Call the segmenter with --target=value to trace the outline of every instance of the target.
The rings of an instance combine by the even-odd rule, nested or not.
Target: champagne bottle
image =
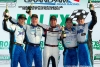
[[[8,18],[9,13],[8,6],[6,3],[6,8],[4,12],[5,12],[5,16],[4,14],[5,19],[9,19]]]
[[[66,35],[65,28],[66,27],[62,26],[62,33],[64,38],[66,38]]]
[[[92,6],[93,6],[91,2],[91,0],[90,0],[89,9],[92,10]]]
[[[32,6],[32,3],[30,6],[29,5],[27,9],[26,12],[27,13],[29,14],[31,10]]]

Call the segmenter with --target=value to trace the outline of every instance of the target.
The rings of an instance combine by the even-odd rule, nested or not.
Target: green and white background
[[[50,16],[51,15],[53,14],[57,16],[57,23],[61,25],[63,25],[66,17],[70,16],[74,10],[79,9],[83,9],[87,11],[88,13],[89,11],[88,7],[87,9],[88,0],[80,0],[79,5],[59,5],[57,6],[62,6],[64,7],[59,10],[32,10],[32,13],[37,14],[38,14],[39,18],[39,21],[43,23],[44,24],[49,24],[49,20]],[[10,59],[8,50],[9,46],[9,33],[3,30],[2,28],[2,24],[3,16],[2,17],[3,12],[5,9],[5,7],[3,7],[2,3],[5,4],[4,1],[8,1],[6,0],[2,0],[2,1],[0,0],[0,16],[1,14],[0,19],[1,23],[0,24],[0,67],[10,67]],[[98,42],[100,39],[100,30],[99,32],[100,26],[100,8],[99,8],[100,6],[98,2],[95,6],[96,6],[95,10],[97,14],[97,23],[93,29],[92,37],[93,41],[93,42],[92,46],[93,44],[94,59],[94,67],[100,67],[100,44]],[[15,7],[10,7],[8,8],[10,12],[10,15],[15,18],[17,19],[18,14],[25,14],[27,16],[28,20],[25,22],[29,24],[30,22],[30,18],[26,13],[24,9],[23,11],[20,7],[19,9],[19,6],[29,6],[30,4],[24,2],[24,0],[17,0],[14,4],[13,6]],[[59,55],[60,55],[59,62],[59,67],[63,67],[63,53],[62,55],[63,48],[60,43],[59,45],[60,52]],[[85,20],[87,22],[89,22],[91,19],[91,14],[89,13]],[[49,6],[49,5],[33,4],[35,6]],[[44,41],[43,43],[44,37],[41,42],[41,46],[43,49],[44,45]],[[55,6],[57,5],[53,5],[51,6]],[[76,24],[76,21],[72,21],[75,22]],[[97,1],[99,0],[94,0]],[[34,62],[33,65],[34,67]],[[51,67],[51,65],[49,66]]]

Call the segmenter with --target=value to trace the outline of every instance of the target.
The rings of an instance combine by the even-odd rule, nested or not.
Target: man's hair
[[[38,18],[38,15],[36,14],[32,14],[31,18],[36,17],[34,18]]]
[[[55,19],[53,20],[57,20],[56,16],[54,15],[53,14],[50,18],[50,20]]]
[[[66,18],[65,24],[67,21],[71,21],[72,23],[72,18],[68,17],[70,18]]]
[[[78,15],[77,18],[77,20],[82,19],[84,19],[82,15]]]

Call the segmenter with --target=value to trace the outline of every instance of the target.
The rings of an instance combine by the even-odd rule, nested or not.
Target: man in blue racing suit
[[[64,39],[62,41],[64,48],[64,56],[63,61],[64,67],[77,67],[78,63],[77,50],[77,32],[76,27],[73,26],[72,19],[70,18],[66,18],[66,22],[64,23],[66,23],[65,32],[66,36],[65,37],[63,33],[61,36],[61,39]]]
[[[26,54],[27,62],[28,67],[32,67],[33,58],[34,60],[35,67],[42,67],[42,51],[40,46],[40,42],[42,37],[44,33],[43,28],[42,27],[38,25],[38,15],[36,14],[32,14],[31,16],[30,14],[31,20],[32,23],[29,25],[25,24],[24,27],[26,35],[26,36],[25,40],[27,44],[25,50],[26,50]],[[13,23],[17,23],[15,22],[17,21],[14,22],[14,20],[13,22],[14,18],[12,19]]]
[[[26,55],[27,59],[28,67],[32,67],[32,64],[34,58],[34,61],[35,67],[42,67],[42,51],[40,46],[40,42],[43,34],[44,34],[44,32],[42,28],[43,27],[38,26],[38,15],[34,14],[31,16],[31,23],[32,21],[31,25],[27,25],[26,28],[26,32],[27,42],[28,44],[26,48],[26,53],[27,57]]]
[[[12,24],[10,27],[7,23],[7,20],[5,19],[2,21],[4,22],[3,25],[4,30],[10,31],[13,35],[13,39],[14,39],[12,43],[14,43],[11,45],[13,45],[12,49],[13,48],[11,55],[12,53],[11,62],[11,67],[18,67],[18,62],[19,62],[21,67],[27,67],[26,55],[24,50],[23,47],[23,43],[25,36],[25,31],[23,27],[24,23],[25,23],[25,19],[26,19],[25,15],[21,14],[22,15],[19,15],[18,19],[18,23],[16,24]],[[11,38],[11,40],[12,40],[12,39]]]
[[[88,31],[91,26],[93,26],[93,24],[97,23],[93,21],[96,19],[97,19],[95,13],[93,6],[92,4],[92,9],[90,9],[90,10],[92,17],[92,21],[89,23],[85,23],[84,18],[83,20],[83,16],[79,15],[81,16],[77,16],[77,20],[78,24],[77,29],[77,33],[78,47],[78,53],[79,61],[79,65],[83,67],[86,66],[92,67],[91,63],[90,54],[88,47],[87,40],[88,42]]]

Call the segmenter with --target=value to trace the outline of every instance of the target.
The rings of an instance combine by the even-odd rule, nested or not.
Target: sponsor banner
[[[88,0],[88,6],[89,8],[89,4],[92,2],[95,8],[100,8],[100,0]],[[90,3],[90,1],[91,1],[91,2]]]
[[[82,14],[83,14],[84,18],[86,22],[90,22],[91,20],[91,14],[88,8],[89,3],[90,4],[90,0],[89,1],[87,0],[0,0],[0,12],[1,10],[0,15],[1,15],[0,18],[1,19],[0,30],[1,34],[0,32],[0,67],[10,67],[10,63],[9,48],[9,42],[10,44],[9,39],[10,37],[8,32],[7,32],[2,29],[2,23],[3,17],[2,15],[5,9],[6,4],[8,4],[8,9],[10,13],[10,14],[13,18],[17,19],[17,18],[19,14],[25,14],[27,18],[26,24],[30,24],[31,23],[30,18],[26,12],[27,7],[32,4],[32,13],[37,14],[38,14],[39,18],[39,22],[41,22],[41,23],[49,25],[49,20],[51,15],[55,15],[57,18],[57,23],[61,25],[61,26],[65,25],[65,21],[67,17],[71,17],[73,19],[73,23],[77,23],[76,20],[76,16]],[[100,26],[100,21],[99,19],[96,21],[98,21],[93,30],[92,35],[92,40],[94,41],[92,41],[94,57],[93,60],[94,58],[94,67],[99,67],[100,65],[100,41],[99,41],[100,39],[99,34],[100,36],[100,31],[98,31],[100,27],[99,24]],[[63,67],[63,48],[61,43],[59,43],[59,51],[60,49],[59,56],[59,60],[58,64],[59,63],[58,67]],[[97,18],[99,18],[100,18],[99,13],[100,11],[99,0],[91,0],[92,3],[94,4],[96,13],[97,14]],[[41,42],[41,47],[43,51],[44,48],[44,37]],[[53,62],[50,62],[50,67],[52,67],[51,63]],[[33,61],[33,65],[34,67],[34,63]],[[8,24],[10,25],[9,21]],[[24,44],[23,46],[25,46]],[[19,65],[18,67],[20,67]]]
[[[0,50],[9,49],[9,43],[11,42],[7,41],[0,41]],[[92,41],[93,49],[96,50],[100,50],[100,45],[99,41]],[[58,46],[59,50],[63,50],[64,49],[61,42],[59,42]],[[44,41],[41,41],[40,44],[41,48],[44,49]],[[25,47],[24,43],[23,45],[23,49]]]

